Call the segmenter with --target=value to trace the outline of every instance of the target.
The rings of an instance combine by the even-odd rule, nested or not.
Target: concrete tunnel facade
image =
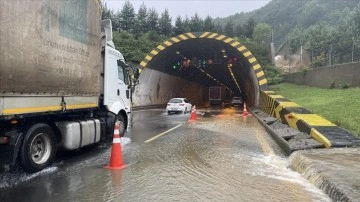
[[[200,105],[204,105],[208,104],[208,96],[210,86],[224,86],[228,94],[232,96],[241,96],[249,106],[259,106],[260,91],[268,89],[267,82],[264,72],[254,56],[247,48],[238,41],[234,39],[221,34],[209,32],[190,32],[173,37],[160,44],[147,55],[140,64],[140,70],[139,83],[135,88],[133,95],[133,105],[138,106],[161,105],[166,104],[170,98],[177,97],[187,97],[193,104]]]

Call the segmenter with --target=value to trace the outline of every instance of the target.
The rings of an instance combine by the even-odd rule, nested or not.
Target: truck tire
[[[116,121],[119,125],[119,131],[120,137],[124,137],[126,131],[125,128],[126,130],[126,125],[124,117],[120,114],[119,114],[116,119]]]
[[[55,158],[57,148],[56,147],[56,139],[53,131],[50,126],[42,123],[38,123],[29,128],[25,135],[22,146],[20,152],[20,158],[21,164],[25,171],[31,173],[39,171],[51,165]]]

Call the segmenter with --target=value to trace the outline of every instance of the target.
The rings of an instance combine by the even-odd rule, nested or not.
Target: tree
[[[215,30],[215,26],[213,22],[213,19],[209,16],[208,15],[204,21],[204,24],[203,31],[212,32],[216,31]]]
[[[153,8],[152,7],[149,11],[147,21],[148,27],[150,31],[156,31],[160,30],[158,28],[158,23],[159,19],[157,11]]]
[[[270,49],[260,44],[249,38],[245,38],[247,39],[242,40],[242,44],[249,50],[250,50],[260,64],[260,65],[264,67],[269,65],[271,64],[270,55]]]
[[[112,26],[114,31],[119,31],[121,30],[120,23],[121,14],[119,10],[114,14],[114,15],[112,19]]]
[[[224,32],[222,26],[220,24],[216,24],[215,27],[215,29],[216,33],[223,34]]]
[[[189,18],[186,16],[183,22],[184,30],[185,34],[187,32],[191,32],[191,24]]]
[[[330,32],[331,34],[331,29],[328,25],[324,24],[319,24],[311,26],[307,31],[306,34],[306,41],[308,41],[309,50],[311,51],[311,59],[313,59],[317,56],[328,51],[331,44],[331,37]],[[326,54],[324,58],[324,61],[320,64],[325,66],[326,62]]]
[[[148,27],[147,20],[148,14],[146,5],[143,3],[140,7],[136,16],[136,29],[134,30],[138,30],[134,33],[146,33],[148,31]]]
[[[166,39],[165,37],[162,37],[158,35],[155,31],[151,31],[144,34],[140,34],[142,35],[136,39],[133,34],[126,32],[114,32],[113,39],[115,45],[119,50],[119,51],[123,53],[125,58],[126,58],[127,62],[136,63],[140,63],[149,52],[160,43]]]
[[[352,30],[354,30],[354,25],[351,21],[352,15],[351,17],[350,11],[348,11],[349,15],[345,16],[342,17],[337,25],[338,26],[333,27],[332,30],[330,37],[331,37],[331,43],[333,47],[333,52],[331,55],[331,61],[330,59],[331,63],[333,58],[332,56],[334,55],[338,56],[340,64],[341,63],[343,63],[344,56],[348,55],[348,61],[350,61],[350,57],[354,40],[354,35]]]
[[[108,19],[112,19],[114,14],[113,15],[113,11],[107,8],[107,4],[105,3],[106,4],[102,4],[101,11],[101,19],[103,20]]]
[[[179,35],[185,32],[184,24],[182,20],[181,16],[178,16],[176,19],[175,23],[174,32],[175,35]]]
[[[352,21],[351,19],[353,26],[353,33],[355,40],[359,46],[360,44],[360,7],[358,7],[354,9],[352,16]]]
[[[124,4],[119,16],[119,20],[120,24],[119,25],[121,30],[131,32],[133,32],[135,21],[135,14],[133,5],[131,4],[129,0],[127,0]]]
[[[291,34],[290,33],[289,40],[289,44],[292,53],[295,53],[300,47],[305,45],[305,36],[304,31],[300,30],[299,28],[295,28]]]
[[[244,38],[244,34],[243,27],[239,24],[237,25],[236,26],[234,30],[234,35],[240,38]]]
[[[224,28],[224,31],[225,35],[230,36],[228,37],[233,37],[234,35],[234,30],[233,26],[234,27],[232,22],[231,20],[227,22]]]
[[[196,12],[195,14],[192,18],[191,16],[190,24],[190,28],[192,32],[196,32],[204,30],[203,29],[203,21]]]
[[[250,18],[245,24],[243,28],[244,28],[244,36],[247,38],[252,38],[253,36],[254,29],[256,25],[256,23],[254,19],[252,18]]]
[[[165,36],[170,36],[172,30],[172,26],[171,21],[172,21],[171,17],[170,17],[167,9],[165,9],[165,10],[161,15],[161,17],[159,21],[159,28],[160,34],[164,35]]]
[[[264,43],[270,39],[271,38],[271,34],[272,30],[271,26],[265,23],[260,23],[255,26],[253,33],[253,38],[255,42],[260,43]]]

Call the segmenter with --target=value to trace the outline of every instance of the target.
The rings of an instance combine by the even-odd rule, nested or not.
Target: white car
[[[234,107],[236,105],[240,106],[244,103],[243,102],[241,97],[233,97],[232,101],[231,102],[231,103]]]
[[[183,112],[185,115],[187,112],[191,112],[192,106],[190,102],[185,98],[172,98],[167,104],[166,110],[169,115],[172,112]]]

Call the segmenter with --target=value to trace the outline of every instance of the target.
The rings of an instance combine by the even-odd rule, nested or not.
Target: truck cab
[[[125,130],[129,128],[129,121],[131,118],[131,78],[129,74],[129,65],[125,61],[124,57],[119,51],[115,49],[115,46],[113,42],[112,31],[112,25],[110,20],[102,20],[102,55],[103,63],[102,76],[101,83],[103,84],[102,91],[102,103],[105,108],[110,112],[114,113],[116,116],[118,121],[120,134],[123,135],[125,134]]]

